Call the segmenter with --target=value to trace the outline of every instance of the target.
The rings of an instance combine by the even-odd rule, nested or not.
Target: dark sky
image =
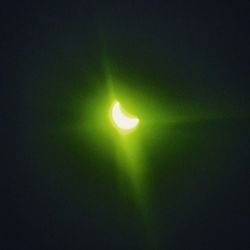
[[[250,52],[250,5],[249,1],[101,1],[46,1],[8,1],[1,3],[0,13],[1,40],[1,120],[2,146],[1,183],[1,220],[0,249],[134,249],[207,249],[211,250],[234,249],[249,249],[249,165],[250,131],[249,127],[250,89]],[[171,135],[148,139],[146,146],[147,164],[151,166],[148,175],[150,195],[150,207],[153,218],[149,234],[129,187],[120,190],[112,148],[104,149],[86,137],[80,138],[74,133],[72,124],[78,119],[79,111],[72,110],[75,99],[88,100],[97,94],[104,93],[105,66],[108,60],[111,72],[123,79],[141,79],[140,83],[126,86],[131,90],[152,92],[153,99],[170,100],[181,110],[184,103],[209,108],[218,114],[211,119],[205,119],[198,122],[189,122],[173,126]],[[124,186],[129,185],[125,177]],[[71,132],[64,132],[70,126]]]

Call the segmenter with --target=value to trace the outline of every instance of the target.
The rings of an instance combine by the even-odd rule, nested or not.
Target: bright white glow
[[[134,129],[138,124],[139,123],[139,119],[135,117],[133,118],[126,115],[121,111],[120,104],[118,101],[116,101],[113,106],[112,109],[112,117],[113,121],[118,128],[122,130],[126,130],[126,131]]]

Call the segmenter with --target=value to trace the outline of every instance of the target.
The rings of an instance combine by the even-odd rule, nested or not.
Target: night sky
[[[93,1],[16,1],[1,2],[0,13],[1,40],[1,136],[3,144],[1,152],[1,219],[0,250],[51,249],[55,250],[98,249],[220,250],[225,249],[250,250],[249,193],[250,119],[250,1],[240,1]],[[116,131],[107,133],[101,116],[96,120],[93,116],[100,111],[109,112],[107,77],[112,77],[118,95],[135,114],[150,117],[155,126],[143,133],[143,123],[131,137],[140,134],[145,180],[142,197],[136,196],[128,177],[120,171],[115,155],[119,146],[115,141],[119,136]],[[184,119],[174,123],[160,122],[168,112]],[[139,204],[146,195],[147,199],[143,207]]]

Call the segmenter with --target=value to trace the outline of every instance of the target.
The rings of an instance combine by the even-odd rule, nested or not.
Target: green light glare
[[[176,125],[211,118],[214,114],[207,108],[198,104],[193,103],[166,97],[166,92],[163,96],[162,90],[152,89],[146,86],[154,86],[149,84],[143,84],[148,80],[144,79],[139,79],[133,76],[129,79],[125,79],[122,75],[111,73],[110,67],[106,67],[106,79],[93,80],[93,84],[96,88],[91,87],[89,91],[84,90],[83,95],[79,97],[72,110],[77,110],[77,117],[82,117],[77,122],[78,129],[77,138],[82,138],[82,143],[93,152],[91,158],[94,162],[97,168],[105,166],[104,172],[108,175],[112,172],[117,172],[118,182],[123,192],[131,192],[131,197],[135,202],[145,224],[145,228],[148,232],[148,236],[154,238],[157,233],[155,232],[154,219],[152,208],[153,205],[149,196],[151,192],[150,187],[150,178],[148,174],[154,166],[150,161],[151,156],[155,157],[160,144],[164,145],[164,152],[171,155],[177,152],[173,151],[188,147],[190,142],[183,137],[180,130],[175,130]],[[121,106],[121,112],[118,116],[118,122],[121,121],[119,129],[112,116],[112,108],[119,99]],[[135,118],[134,115],[139,117],[139,124],[133,128],[131,120]],[[133,115],[132,117],[125,113],[122,107]],[[109,162],[112,164],[102,164],[103,161]],[[165,143],[168,140],[175,143]],[[117,169],[112,169],[115,165]],[[152,238],[151,242],[156,242]]]
[[[152,249],[160,249],[156,246],[161,243],[158,234],[160,230],[155,208],[154,198],[152,195],[155,191],[153,186],[154,180],[152,173],[161,171],[159,167],[164,167],[164,173],[174,171],[171,167],[171,159],[182,152],[186,152],[192,148],[192,139],[185,129],[191,123],[218,118],[218,111],[208,103],[204,103],[198,99],[187,99],[180,93],[175,93],[174,97],[171,89],[167,90],[167,86],[171,86],[175,83],[159,82],[145,72],[135,72],[115,64],[114,65],[104,60],[104,71],[101,75],[94,73],[87,78],[81,78],[79,86],[71,96],[69,111],[69,137],[73,144],[78,156],[83,158],[83,168],[91,166],[91,171],[101,173],[105,180],[111,185],[118,185],[121,197],[125,194],[127,199],[135,205],[134,209],[141,215],[141,221],[144,225],[145,238],[148,244],[152,245]],[[119,129],[112,118],[112,108],[116,101],[120,101],[122,114],[127,115],[122,108],[131,113],[133,118],[138,116],[139,124],[130,131],[122,130],[124,123]],[[157,160],[164,155],[165,162],[160,165]],[[118,119],[123,120],[122,116]]]

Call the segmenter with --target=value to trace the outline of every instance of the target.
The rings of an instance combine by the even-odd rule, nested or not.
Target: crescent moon
[[[127,131],[134,129],[139,123],[139,119],[136,117],[131,117],[131,116],[126,114],[126,115],[122,112],[120,104],[118,101],[116,101],[113,106],[112,109],[112,119],[114,123],[118,128],[122,130]]]

